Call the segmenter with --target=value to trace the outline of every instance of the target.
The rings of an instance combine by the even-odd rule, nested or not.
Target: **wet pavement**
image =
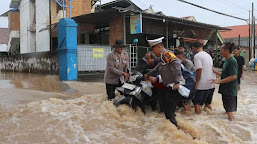
[[[25,73],[1,72],[0,73],[0,91],[1,89],[0,98],[0,106],[8,107],[20,104],[27,104],[30,102],[45,100],[51,98],[56,98],[65,100],[66,99],[72,99],[80,97],[84,94],[98,93],[95,91],[99,91],[100,88],[95,85],[93,89],[85,90],[89,86],[85,83],[82,83],[85,81],[92,82],[88,85],[93,84],[94,85],[93,81],[102,81],[102,78],[96,75],[97,76],[84,75],[80,76],[79,83],[78,81],[74,81],[60,82],[59,76],[55,75],[33,74]],[[77,87],[80,91],[74,89],[71,87]]]

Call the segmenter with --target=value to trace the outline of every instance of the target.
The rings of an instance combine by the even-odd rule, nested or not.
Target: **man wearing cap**
[[[124,83],[124,79],[128,79],[129,75],[129,58],[127,54],[128,53],[123,52],[123,50],[125,46],[123,41],[121,40],[116,40],[114,47],[114,49],[112,52],[108,54],[107,59],[107,64],[105,72],[104,79],[106,86],[107,97],[109,101],[115,98],[115,89],[120,86]]]
[[[162,39],[165,37],[163,37],[153,40],[148,40],[148,42],[151,47],[154,54],[160,58],[160,61],[158,65],[151,71],[145,75],[145,79],[150,79],[153,83],[157,81],[164,84],[167,88],[165,90],[164,95],[160,96],[160,101],[161,101],[165,102],[160,104],[163,105],[164,111],[166,118],[170,120],[173,124],[177,126],[177,123],[175,117],[175,113],[176,107],[181,97],[181,96],[178,91],[181,82],[185,81],[184,80],[182,76],[181,69],[181,65],[177,58],[172,52],[165,49],[162,44]],[[152,77],[156,75],[156,74],[160,74],[155,77]]]

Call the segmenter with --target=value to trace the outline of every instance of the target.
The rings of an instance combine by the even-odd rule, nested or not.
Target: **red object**
[[[203,40],[201,39],[188,38],[184,37],[183,40],[186,42],[193,42],[200,41],[198,42],[203,43]]]
[[[229,38],[238,38],[239,34],[241,38],[244,37],[249,37],[249,25],[238,25],[240,26],[235,26],[225,27],[231,29],[231,31],[227,31],[221,30],[219,31],[221,35],[224,39]],[[255,29],[257,29],[257,27],[255,24]]]
[[[152,83],[153,87],[157,89],[163,90],[166,89],[166,85],[165,87],[162,83],[154,82],[156,83]]]

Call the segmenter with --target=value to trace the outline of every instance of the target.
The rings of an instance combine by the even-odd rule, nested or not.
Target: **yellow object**
[[[104,49],[102,48],[93,48],[92,50],[93,54],[93,58],[103,58],[104,56]]]

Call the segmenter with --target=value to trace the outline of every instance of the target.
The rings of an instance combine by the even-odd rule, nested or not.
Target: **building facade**
[[[252,38],[251,37],[249,41],[249,25],[237,25],[239,26],[235,26],[225,27],[231,29],[231,31],[220,31],[220,33],[224,39],[226,41],[224,42],[229,42],[234,43],[240,46],[241,48],[241,52],[245,53],[246,57],[245,55],[246,60],[248,60],[253,57],[257,57],[257,51],[256,47],[257,43],[257,35],[255,34],[256,39],[255,40],[255,46]],[[255,53],[254,55],[254,50],[250,51],[249,46],[250,40],[252,41],[252,45],[251,47],[255,48]],[[255,30],[257,27],[257,25],[255,25]],[[248,55],[251,54],[251,56]]]
[[[0,55],[6,54],[7,50],[8,46],[7,48],[9,35],[10,32],[8,28],[0,28]]]
[[[52,10],[49,9],[49,0],[12,0],[9,8],[14,9],[19,12],[20,24],[20,54],[27,53],[38,52],[51,51],[50,44],[50,28],[51,30],[53,44],[57,42],[57,24],[59,19],[63,18],[63,11],[61,7],[57,4],[55,0],[51,0],[50,6]],[[71,2],[71,6],[75,8],[71,12],[71,17],[72,17],[84,14],[91,13],[91,0],[76,0]],[[68,18],[69,11],[68,9],[64,9],[64,16]],[[50,20],[49,15],[51,10],[51,25],[50,24]],[[52,49],[56,49],[57,44],[55,44]]]

